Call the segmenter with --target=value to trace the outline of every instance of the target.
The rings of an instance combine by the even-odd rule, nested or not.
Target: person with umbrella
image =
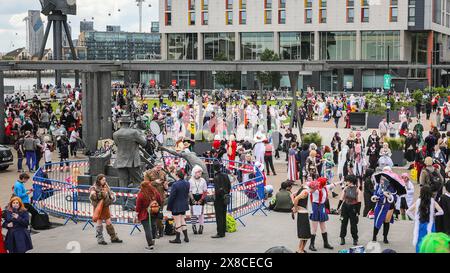
[[[373,176],[375,180],[376,184],[373,196],[371,197],[372,202],[376,203],[374,211],[374,220],[373,241],[376,242],[378,233],[383,225],[383,241],[386,245],[389,243],[388,238],[389,229],[391,223],[394,223],[393,213],[395,208],[395,204],[399,195],[407,194],[401,179],[394,173],[392,171],[390,167],[385,167],[382,172],[378,173]]]

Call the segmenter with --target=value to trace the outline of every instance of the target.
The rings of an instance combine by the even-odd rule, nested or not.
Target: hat
[[[427,166],[432,166],[433,162],[432,158],[430,157],[426,157],[424,161],[424,164]]]
[[[121,123],[132,123],[132,121],[131,116],[125,114],[123,115],[122,115],[119,121]]]

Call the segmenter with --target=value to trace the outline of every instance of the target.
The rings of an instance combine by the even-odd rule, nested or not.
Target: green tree
[[[215,77],[215,81],[219,84],[227,88],[235,87],[239,85],[239,77],[238,73],[234,72],[224,71],[217,71]],[[228,57],[222,52],[219,53],[219,54],[214,57],[213,61],[231,61],[229,57]]]
[[[260,71],[262,72],[257,72],[257,78],[259,82],[260,86],[261,97],[263,97],[263,87],[269,85],[270,87],[274,87],[279,88],[281,77],[281,73],[279,72],[268,72]],[[261,53],[260,57],[260,61],[264,62],[267,61],[279,61],[280,59],[279,55],[277,54],[272,50],[266,49]]]

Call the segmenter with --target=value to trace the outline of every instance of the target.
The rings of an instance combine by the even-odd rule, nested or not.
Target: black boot
[[[353,245],[356,246],[358,245],[358,239],[353,239]]]
[[[186,243],[190,241],[189,240],[187,230],[183,230],[184,240]]]
[[[386,244],[390,243],[389,242],[387,238],[389,232],[390,224],[391,223],[383,223],[383,239],[384,237],[383,242]]]
[[[345,238],[341,238],[341,242],[340,245],[345,245]]]
[[[315,243],[315,241],[316,235],[311,235],[311,239],[309,249],[312,251],[317,251],[317,250],[314,245]]]
[[[322,235],[324,243],[324,248],[332,250],[333,249],[335,249],[329,244],[328,239],[327,232],[323,233],[322,234]]]
[[[159,228],[159,232],[157,233],[159,233],[159,237],[162,238],[164,235],[164,226],[162,226]]]
[[[198,234],[196,225],[194,225],[192,226],[193,232],[194,234]]]
[[[200,225],[199,227],[198,234],[203,234],[203,225]]]
[[[170,240],[169,243],[181,244],[180,236],[180,232],[176,232],[176,238],[174,240]]]
[[[375,226],[373,232],[373,237],[372,241],[375,242],[377,241],[377,235],[379,231],[379,228],[378,230]]]

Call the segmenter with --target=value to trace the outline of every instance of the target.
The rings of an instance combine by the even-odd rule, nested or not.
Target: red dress
[[[230,160],[229,165],[229,169],[232,170],[235,164],[231,161],[235,161],[237,146],[236,140],[231,142],[231,148],[229,142],[227,146],[228,159]],[[231,154],[230,151],[230,147],[231,149]]]
[[[1,231],[1,227],[0,229],[0,254],[2,254],[7,253],[5,248],[4,246],[4,242],[3,237]],[[2,215],[2,211],[0,207],[0,215]]]

